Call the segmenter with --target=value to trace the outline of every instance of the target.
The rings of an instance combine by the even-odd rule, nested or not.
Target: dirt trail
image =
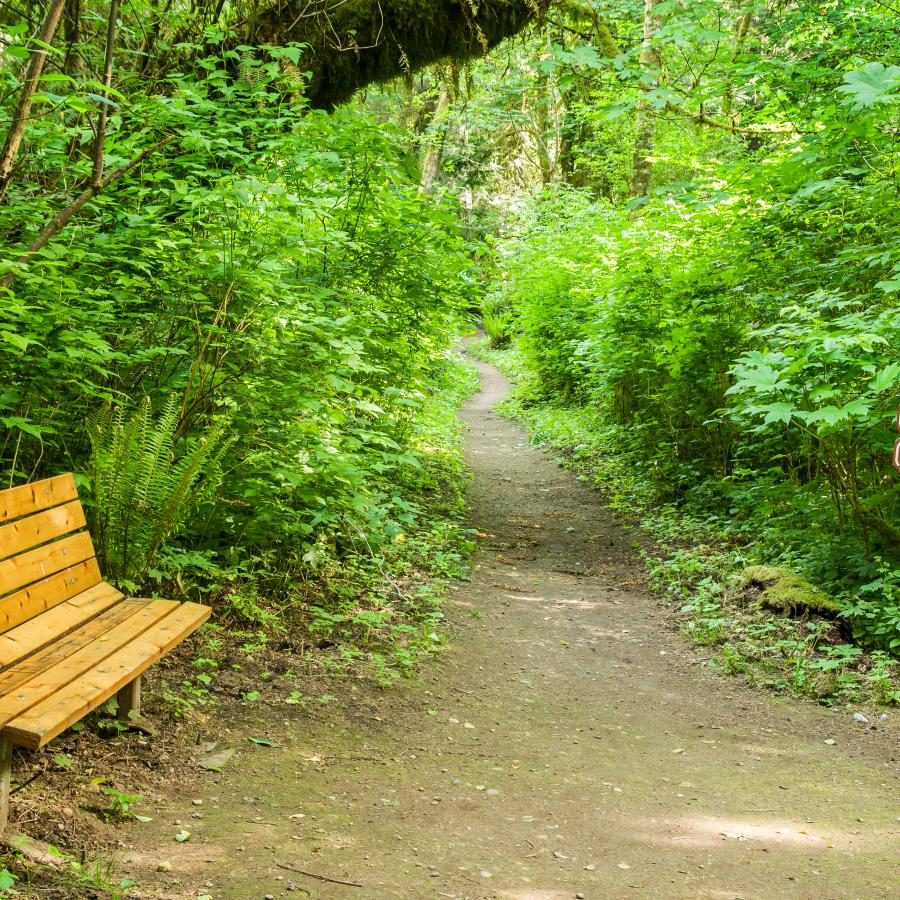
[[[698,665],[699,659],[666,624],[666,612],[645,593],[631,533],[617,524],[596,494],[528,445],[522,431],[490,411],[508,387],[496,371],[482,364],[483,390],[462,411],[469,426],[468,461],[475,475],[470,494],[472,524],[484,533],[473,580],[460,586],[447,607],[456,629],[452,650],[429,668],[418,685],[371,700],[368,715],[327,723],[258,721],[283,736],[284,748],[247,750],[215,783],[205,774],[195,790],[202,808],[186,797],[158,819],[156,847],[129,856],[128,865],[142,880],[162,858],[173,863],[158,896],[232,898],[315,896],[325,898],[611,898],[883,898],[900,895],[900,799],[895,720],[864,733],[855,727],[849,714],[764,695]],[[335,885],[277,867],[278,863],[363,886]],[[189,843],[174,844],[175,818],[190,826],[195,835]]]

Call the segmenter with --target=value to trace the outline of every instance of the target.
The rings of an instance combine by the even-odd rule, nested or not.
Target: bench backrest
[[[66,474],[0,492],[0,634],[75,596],[99,583],[101,579],[90,535],[85,529],[86,522],[72,474]]]

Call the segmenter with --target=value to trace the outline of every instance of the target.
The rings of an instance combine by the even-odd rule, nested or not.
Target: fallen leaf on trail
[[[249,736],[248,741],[257,745],[267,747],[275,748],[281,746],[270,739],[250,737]]]
[[[142,815],[134,815],[133,818],[142,823],[148,823],[153,821],[153,817]]]
[[[673,755],[674,754],[682,754],[686,752],[685,748],[676,748],[672,750]]]
[[[625,863],[620,863],[616,866],[620,869],[626,870],[631,868],[629,864]]]
[[[516,566],[516,561],[508,558],[504,556],[498,556],[497,561],[504,565],[511,566]]]
[[[175,835],[174,838],[175,841],[181,843],[188,841],[191,837],[191,833],[186,830],[182,830]]]
[[[827,745],[835,745],[836,743],[835,739],[828,738],[830,739],[824,739],[823,743]]]

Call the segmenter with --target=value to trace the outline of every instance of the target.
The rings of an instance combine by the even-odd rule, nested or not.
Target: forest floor
[[[634,532],[604,507],[601,496],[528,444],[523,431],[491,411],[509,387],[493,367],[479,363],[484,389],[462,409],[468,427],[467,460],[475,476],[469,491],[471,525],[480,531],[473,578],[456,589],[446,604],[453,635],[451,649],[426,668],[419,681],[383,693],[359,686],[352,702],[317,716],[255,711],[229,723],[232,744],[245,747],[217,773],[198,771],[194,782],[179,784],[152,823],[132,828],[118,877],[132,876],[142,896],[246,900],[265,897],[374,898],[679,898],[883,898],[895,895],[900,878],[900,732],[896,716],[860,727],[851,713],[761,693],[703,666],[704,657],[674,630],[671,613],[648,593]],[[265,734],[277,747],[247,745],[246,734]],[[178,844],[172,836],[190,829],[191,839]]]

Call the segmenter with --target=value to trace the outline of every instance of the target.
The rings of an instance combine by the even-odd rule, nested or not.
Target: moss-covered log
[[[801,617],[813,614],[831,618],[837,617],[841,611],[840,605],[828,594],[796,575],[784,569],[770,566],[750,566],[741,573],[741,580],[745,588],[758,595],[758,601],[761,605],[788,615]]]
[[[252,42],[279,44],[294,42],[309,45],[300,67],[313,72],[307,95],[312,107],[328,109],[350,98],[355,91],[371,83],[385,82],[428,65],[448,59],[461,62],[483,54],[503,40],[520,32],[528,23],[540,17],[553,0],[351,0],[342,3],[335,0],[285,0],[269,7],[253,22]]]

